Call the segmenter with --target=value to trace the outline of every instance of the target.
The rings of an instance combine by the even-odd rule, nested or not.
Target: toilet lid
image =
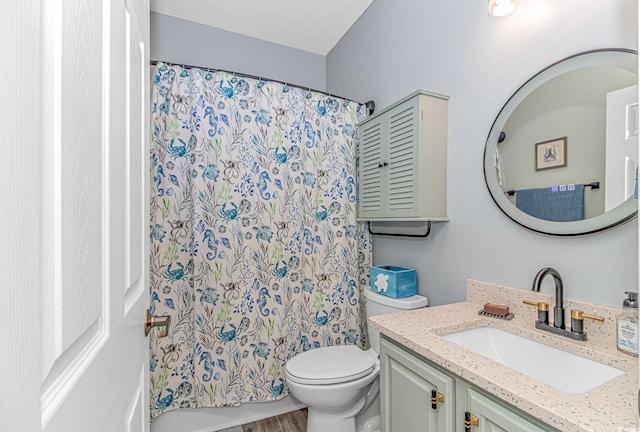
[[[349,345],[345,346],[335,346],[313,349],[298,355],[289,360],[286,365],[286,372],[289,378],[298,383],[315,385],[341,383],[351,381],[367,375],[373,371],[375,364],[373,357],[367,354],[356,346]]]

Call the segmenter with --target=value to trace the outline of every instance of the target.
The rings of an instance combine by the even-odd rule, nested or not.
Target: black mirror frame
[[[535,218],[521,211],[506,198],[495,177],[495,153],[496,147],[502,133],[502,129],[509,116],[522,100],[537,88],[550,79],[572,69],[573,64],[589,64],[589,56],[596,58],[603,56],[614,65],[621,66],[613,62],[617,59],[621,59],[628,54],[633,54],[636,58],[633,64],[633,70],[637,75],[637,51],[628,49],[616,48],[585,51],[568,57],[550,65],[536,74],[519,87],[500,110],[493,123],[487,138],[483,158],[483,167],[485,183],[493,200],[503,213],[517,224],[531,231],[545,235],[565,237],[588,235],[616,227],[635,218],[638,213],[638,200],[631,198],[612,210],[596,217],[574,222],[553,222]],[[620,61],[623,65],[630,62],[626,61]],[[594,65],[602,65],[594,61]]]

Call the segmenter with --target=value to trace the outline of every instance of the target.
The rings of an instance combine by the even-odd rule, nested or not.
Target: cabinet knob
[[[475,426],[479,428],[479,418],[467,411],[465,414],[464,426],[465,432],[471,432],[471,427]]]
[[[385,167],[389,165],[388,162],[382,162],[384,163],[379,163],[378,166],[380,168]]]
[[[437,408],[437,404],[440,403],[444,403],[445,399],[443,394],[436,391],[437,390],[432,390],[431,393],[431,399],[430,397],[431,405],[432,409],[436,410]]]

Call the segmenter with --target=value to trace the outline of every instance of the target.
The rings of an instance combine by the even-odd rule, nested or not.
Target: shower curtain
[[[290,357],[316,347],[345,344],[368,346],[362,295],[371,262],[371,239],[355,217],[356,123],[363,111],[357,103],[278,83],[239,77],[226,73],[158,64],[152,94],[152,121],[150,231],[150,285],[152,314],[172,316],[168,337],[151,339],[151,418],[174,408],[235,406],[247,402],[278,400],[288,393],[284,377],[284,365]]]

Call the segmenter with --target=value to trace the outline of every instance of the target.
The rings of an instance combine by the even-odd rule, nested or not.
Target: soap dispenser
[[[617,319],[617,348],[621,351],[634,356],[638,356],[638,291],[626,291],[627,297],[623,302],[623,308],[622,312]]]

